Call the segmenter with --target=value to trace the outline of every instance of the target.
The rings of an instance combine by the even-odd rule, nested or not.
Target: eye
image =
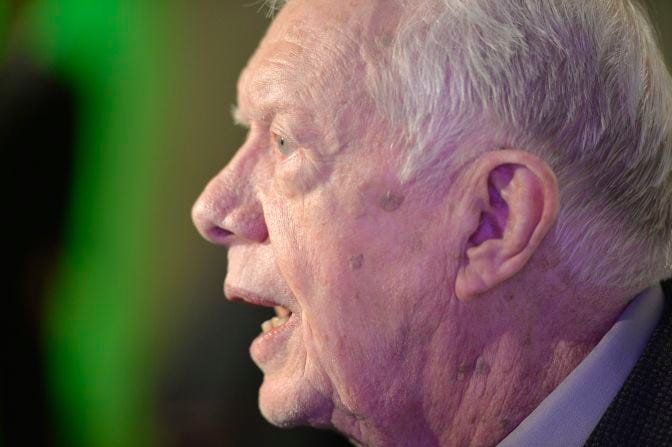
[[[273,133],[274,143],[277,149],[285,156],[289,156],[295,150],[286,138]]]

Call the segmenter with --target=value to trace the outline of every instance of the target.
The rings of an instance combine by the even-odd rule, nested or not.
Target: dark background
[[[0,445],[129,446],[345,446],[345,441],[335,434],[309,429],[278,430],[261,419],[256,402],[261,375],[249,358],[248,347],[269,311],[226,303],[221,291],[226,265],[226,251],[201,241],[190,221],[190,207],[207,180],[224,165],[243,140],[243,131],[234,127],[230,115],[237,77],[270,22],[251,0],[0,0],[0,148],[3,153],[8,289],[2,310],[4,334],[0,420]],[[672,49],[672,1],[660,0],[649,2],[667,52]]]

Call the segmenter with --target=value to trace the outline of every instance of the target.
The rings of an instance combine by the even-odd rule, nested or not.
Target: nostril
[[[221,240],[233,234],[232,232],[220,227],[213,227],[208,230],[208,238],[212,240],[217,241]]]

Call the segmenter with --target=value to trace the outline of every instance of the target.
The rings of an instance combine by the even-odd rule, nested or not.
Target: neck
[[[440,435],[440,445],[469,445],[492,446],[501,440],[538,406],[585,357],[600,339],[598,338],[587,340],[542,340],[539,333],[512,330],[497,334],[474,347],[473,351],[461,360],[456,368],[449,368],[455,384],[460,391],[453,399],[446,395],[442,400],[453,405],[442,408],[437,405],[432,419],[436,421],[435,429]]]
[[[439,328],[435,333],[426,354],[424,371],[415,384],[421,391],[412,397],[401,412],[398,403],[394,412],[381,412],[381,418],[358,421],[345,432],[356,433],[353,439],[357,444],[371,446],[398,445],[438,446],[443,445],[457,446],[466,445],[495,446],[541,403],[589,353],[613,324],[627,303],[627,299],[615,296],[609,299],[602,296],[597,300],[575,290],[569,291],[564,295],[534,296],[508,289],[495,296],[482,297],[469,303],[452,300]],[[533,288],[524,290],[549,290],[545,287]]]

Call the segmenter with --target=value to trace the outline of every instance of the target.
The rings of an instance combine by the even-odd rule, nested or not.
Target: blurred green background
[[[135,446],[344,445],[338,436],[309,429],[280,431],[263,422],[256,407],[256,392],[262,377],[248,358],[248,346],[268,312],[225,303],[220,290],[226,268],[225,251],[201,241],[190,221],[190,207],[207,180],[223,166],[244,138],[230,120],[237,76],[269,24],[267,16],[244,0],[0,0],[0,129],[0,143],[7,160],[5,187],[11,197],[6,218],[13,222],[8,259],[14,266],[9,300],[3,312],[11,323],[6,324],[0,445]],[[672,48],[672,2],[662,0],[650,2],[668,55]]]

